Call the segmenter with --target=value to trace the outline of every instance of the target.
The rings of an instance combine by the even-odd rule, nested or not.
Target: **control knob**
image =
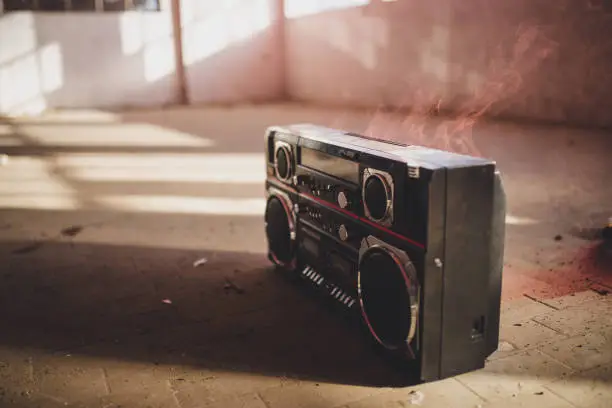
[[[349,201],[346,195],[343,191],[340,191],[337,196],[337,201],[340,207],[340,208],[345,209],[348,207]]]
[[[341,224],[338,229],[338,235],[341,241],[345,241],[349,238],[348,233],[348,231],[345,225],[343,224]]]

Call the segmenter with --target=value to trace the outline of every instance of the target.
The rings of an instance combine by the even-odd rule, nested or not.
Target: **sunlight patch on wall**
[[[132,55],[137,53],[143,49],[147,44],[166,38],[171,38],[173,33],[172,26],[171,14],[168,12],[144,13],[140,12],[125,12],[120,14],[120,30],[122,50],[124,55]]]
[[[143,52],[144,64],[144,70],[145,80],[148,82],[154,82],[173,73],[175,69],[174,43],[172,38],[168,37],[157,41],[153,43],[146,45]]]
[[[58,90],[64,85],[62,51],[59,43],[53,43],[41,45],[37,43],[35,23],[33,14],[19,14],[3,16],[0,20],[0,67],[0,112],[11,114],[36,114],[45,110],[47,106],[45,94]]]
[[[247,39],[270,26],[273,12],[269,0],[244,0],[222,1],[199,0],[197,1],[186,1],[182,15],[184,16],[183,43],[184,60],[186,65],[190,65],[220,52],[234,44],[238,43]]]
[[[0,68],[0,111],[11,111],[27,102],[35,99],[39,97],[42,89],[37,57],[34,51],[19,57],[8,63],[3,64]]]
[[[46,103],[45,94],[58,90],[63,86],[63,65],[60,44],[52,43],[38,49],[33,50],[10,61],[0,64],[0,112],[15,113],[37,114],[45,110],[47,105]]]
[[[310,1],[302,0],[285,0],[285,16],[288,18],[297,18],[319,13],[347,8],[363,6],[369,4],[371,0],[308,0]]]
[[[24,55],[31,53],[36,49],[37,45],[35,23],[33,15],[28,13],[10,13],[2,16],[0,20],[0,36],[2,46],[0,46],[0,66],[8,64]]]
[[[154,82],[173,73],[175,69],[175,58],[171,14],[167,12],[148,13],[136,12],[127,12],[120,15],[120,30],[122,53],[127,56],[134,55],[141,53],[143,60],[145,81]]]
[[[52,43],[41,48],[38,52],[38,63],[40,68],[41,78],[41,88],[43,92],[48,93],[58,90],[63,86],[63,80],[64,76],[61,49],[59,43]]]
[[[142,49],[145,43],[141,17],[139,13],[131,13],[122,13],[119,22],[120,28],[121,46],[123,54],[127,56],[136,54]]]

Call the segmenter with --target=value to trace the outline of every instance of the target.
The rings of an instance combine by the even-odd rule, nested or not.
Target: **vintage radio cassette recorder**
[[[435,380],[482,368],[487,357],[497,349],[498,339],[505,222],[505,195],[496,163],[488,160],[419,146],[399,144],[309,124],[269,127],[264,137],[267,166],[265,223],[270,260],[286,273],[299,276],[337,303],[344,310],[357,316],[374,344],[390,357],[406,363],[421,381]]]

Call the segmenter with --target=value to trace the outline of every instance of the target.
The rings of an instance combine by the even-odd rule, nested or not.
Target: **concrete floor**
[[[257,407],[475,407],[609,407],[612,400],[612,299],[612,262],[594,238],[593,229],[603,225],[612,210],[611,162],[612,140],[610,133],[479,121],[472,131],[444,132],[456,124],[402,117],[361,112],[281,105],[277,106],[170,110],[116,114],[100,112],[63,112],[39,118],[17,118],[0,123],[0,147],[9,157],[0,170],[0,399],[0,407]],[[377,359],[353,331],[298,289],[268,269],[263,230],[263,130],[270,124],[311,122],[364,132],[371,128],[380,136],[464,151],[496,159],[504,175],[509,204],[501,345],[484,370],[419,387],[405,387],[399,374]]]

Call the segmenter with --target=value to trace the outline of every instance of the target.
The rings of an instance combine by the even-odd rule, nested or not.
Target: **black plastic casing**
[[[412,363],[421,381],[431,381],[454,376],[484,367],[486,358],[496,350],[498,345],[505,228],[506,198],[501,178],[494,161],[418,146],[407,146],[309,124],[269,127],[265,135],[265,146],[267,171],[266,190],[273,188],[286,192],[296,206],[298,265],[302,265],[303,253],[299,248],[305,230],[310,237],[315,236],[323,252],[336,251],[343,254],[356,267],[359,242],[367,236],[374,236],[405,252],[415,265],[420,285],[420,300],[416,358]],[[371,222],[366,222],[362,201],[359,194],[365,168],[377,169],[392,174],[394,187],[394,220],[391,226],[380,228]],[[306,147],[357,163],[359,173],[357,185],[300,165],[300,149]],[[295,174],[292,180],[283,182],[274,177],[274,145],[279,140],[291,145]],[[333,227],[329,231],[318,227],[329,224],[335,227],[339,222],[348,225],[352,237],[344,243],[335,237]],[[340,211],[334,198],[340,188],[352,199],[347,211]],[[332,191],[312,201],[312,183],[332,186]],[[348,279],[338,283],[349,293],[355,293],[354,271],[347,271]],[[320,208],[321,220],[310,220],[305,208]],[[307,261],[325,275],[326,264],[311,257]]]

